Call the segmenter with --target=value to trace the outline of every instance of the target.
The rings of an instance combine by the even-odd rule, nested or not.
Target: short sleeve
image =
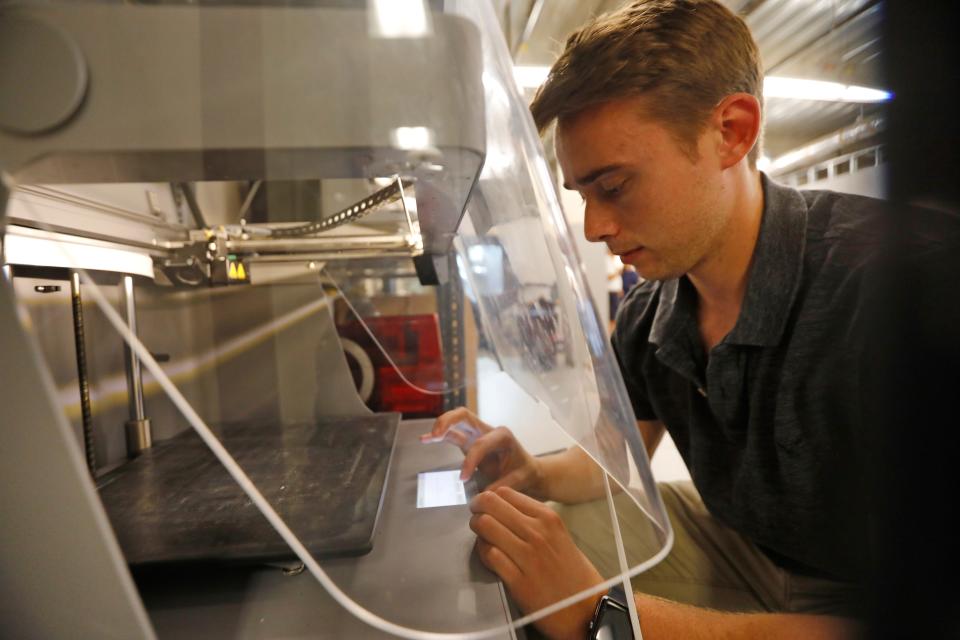
[[[611,345],[637,420],[653,421],[658,419],[649,400],[645,379],[642,369],[642,363],[648,343],[648,323],[643,321],[643,313],[646,300],[645,291],[638,291],[642,286],[636,286],[632,291],[618,313],[614,331],[611,337]]]

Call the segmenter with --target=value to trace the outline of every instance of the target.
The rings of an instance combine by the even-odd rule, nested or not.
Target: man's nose
[[[610,208],[587,199],[585,204],[584,219],[584,233],[587,240],[593,242],[604,242],[618,234],[619,228],[614,212]]]

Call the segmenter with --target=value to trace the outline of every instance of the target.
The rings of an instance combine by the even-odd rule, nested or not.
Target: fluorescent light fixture
[[[105,271],[144,276],[152,279],[154,275],[152,259],[149,255],[111,245],[105,242],[11,225],[8,229],[4,242],[4,257],[7,264]]]
[[[765,156],[761,156],[757,161],[757,169],[764,172],[768,171],[770,167],[772,162],[771,158]]]
[[[550,70],[550,66],[514,66],[514,77],[517,84],[521,89],[534,89],[539,87],[546,79]]]
[[[769,76],[764,79],[764,95],[768,97],[840,102],[867,103],[889,101],[892,97],[892,93],[881,89],[816,80]],[[546,80],[551,68],[547,66],[521,66],[513,68],[516,83],[522,89],[536,89]]]
[[[406,127],[396,127],[391,133],[391,139],[394,145],[398,148],[408,150],[424,150],[432,148],[433,142],[433,132],[429,127],[417,126]]]
[[[771,76],[767,76],[764,81],[764,97],[783,98],[822,101],[860,103],[868,103],[888,101],[893,97],[891,93],[880,89],[815,80]]]
[[[428,36],[432,31],[432,27],[429,14],[423,0],[371,0],[370,11],[370,33],[372,37],[391,38],[416,38]]]

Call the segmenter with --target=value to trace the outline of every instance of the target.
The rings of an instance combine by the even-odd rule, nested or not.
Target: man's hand
[[[471,501],[470,508],[473,513],[469,526],[478,535],[477,550],[480,558],[486,566],[499,576],[522,611],[533,612],[603,581],[602,577],[571,539],[560,516],[546,505],[508,487],[502,487],[493,491],[484,491]],[[538,628],[550,638],[583,638],[596,605],[602,594],[596,594],[570,606],[535,623]]]
[[[543,495],[543,476],[540,462],[526,451],[519,443],[511,431],[505,427],[494,428],[483,422],[474,414],[465,408],[457,408],[438,417],[428,437],[434,438],[446,435],[451,442],[458,444],[465,455],[460,478],[467,481],[477,468],[485,478],[492,481],[486,489],[492,490],[502,487],[509,487],[539,496]],[[465,423],[480,435],[474,439],[466,436],[455,428],[461,423]]]

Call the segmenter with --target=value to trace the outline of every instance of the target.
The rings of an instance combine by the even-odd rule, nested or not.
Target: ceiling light
[[[513,70],[515,80],[521,89],[534,89],[539,87],[546,79],[550,70],[550,66],[515,66]]]
[[[431,148],[433,141],[433,133],[430,128],[421,126],[413,127],[397,127],[391,131],[391,138],[395,147],[407,150],[425,150]]]
[[[892,93],[881,89],[816,80],[770,76],[764,79],[764,97],[801,99],[808,100],[859,103],[883,102],[892,99]],[[534,89],[543,84],[549,74],[550,66],[532,66],[520,65],[513,68],[515,81],[521,89]]]
[[[370,15],[370,31],[372,36],[386,38],[415,38],[427,36],[431,33],[431,25],[428,13],[423,0],[373,0]]]
[[[815,80],[767,76],[764,81],[764,97],[839,102],[862,103],[883,102],[891,99],[892,93],[880,89]]]
[[[9,226],[4,241],[4,259],[7,264],[96,270],[138,275],[153,279],[154,275],[152,258],[146,253],[123,248],[101,241],[17,226]]]

